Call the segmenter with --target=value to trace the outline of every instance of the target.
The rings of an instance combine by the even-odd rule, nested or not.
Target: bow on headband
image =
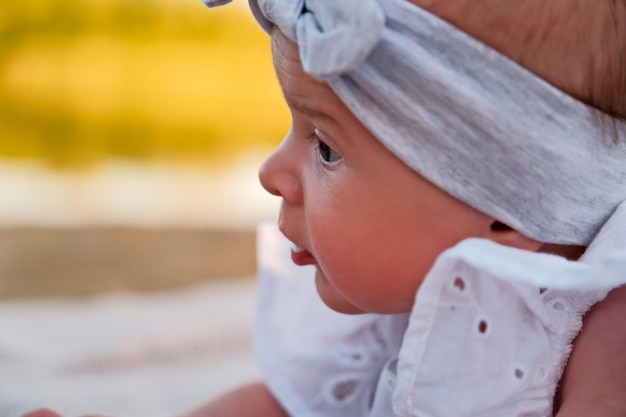
[[[290,39],[298,42],[302,64],[305,71],[318,79],[326,79],[334,77],[353,69],[366,58],[378,42],[384,28],[385,16],[377,2],[373,0],[343,0],[339,2],[331,2],[320,0],[281,1],[251,2],[252,7],[259,6],[261,14],[255,12],[255,16],[267,16],[268,21],[275,22]],[[267,23],[261,20],[263,27],[267,29]]]
[[[249,0],[253,13],[266,32],[275,25],[298,45],[304,70],[313,77],[327,81],[339,97],[372,133],[392,152],[417,172],[450,194],[532,238],[547,243],[588,245],[621,202],[626,200],[626,136],[616,143],[601,137],[594,110],[552,86],[506,57],[440,19],[404,0]],[[211,6],[222,4],[225,0],[204,0]],[[622,130],[626,131],[625,123],[617,122]]]

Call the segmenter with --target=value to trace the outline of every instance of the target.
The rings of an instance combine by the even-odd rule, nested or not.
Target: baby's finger
[[[85,415],[79,417],[110,417],[112,416],[108,416],[97,414],[88,414],[90,415]],[[37,417],[39,417],[38,415]]]
[[[42,409],[38,409],[24,415],[21,417],[64,417],[59,414],[49,409],[43,408]]]

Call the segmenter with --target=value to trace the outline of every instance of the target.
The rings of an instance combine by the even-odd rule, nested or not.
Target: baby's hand
[[[49,409],[43,408],[31,412],[24,415],[21,417],[64,417],[56,412]],[[81,416],[83,417],[106,417],[99,415],[91,414],[89,415]]]
[[[24,415],[21,417],[64,417],[59,414],[53,411],[48,409],[43,408],[31,412]]]

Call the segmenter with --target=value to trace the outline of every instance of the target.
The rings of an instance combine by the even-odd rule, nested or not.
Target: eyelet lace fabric
[[[313,269],[295,267],[289,260],[289,244],[275,227],[265,225],[259,229],[260,293],[256,333],[257,356],[268,385],[291,416],[298,417],[390,417],[543,417],[552,415],[553,397],[570,353],[573,340],[581,328],[583,315],[593,304],[605,297],[609,290],[626,280],[626,210],[622,209],[607,232],[596,239],[581,262],[571,262],[557,256],[527,252],[498,245],[482,239],[468,239],[441,255],[419,289],[412,312],[404,315],[342,315],[327,308],[318,297],[314,286]],[[618,246],[622,255],[612,258],[595,270],[587,267]]]

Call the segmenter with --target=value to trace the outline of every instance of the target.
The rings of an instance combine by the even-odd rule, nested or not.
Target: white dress
[[[260,296],[255,337],[257,356],[268,386],[292,417],[543,417],[552,415],[552,403],[556,388],[571,350],[571,343],[581,327],[583,314],[613,288],[626,281],[626,206],[621,206],[578,262],[571,262],[557,256],[527,252],[498,245],[482,239],[468,239],[441,255],[419,289],[412,312],[404,315],[342,315],[327,308],[318,297],[314,285],[312,267],[296,267],[289,259],[290,244],[274,226],[265,225],[259,228]]]

